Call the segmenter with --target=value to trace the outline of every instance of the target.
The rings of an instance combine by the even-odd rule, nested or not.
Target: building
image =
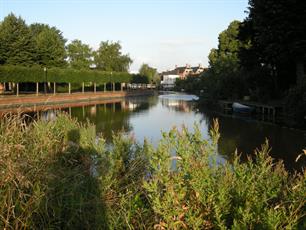
[[[199,75],[208,69],[206,68],[205,68],[200,64],[196,67],[191,67],[191,65],[187,64],[183,67],[179,67],[176,65],[174,70],[162,72],[160,75],[161,75],[161,86],[166,89],[172,88],[176,85],[175,84],[176,79],[185,79],[189,77],[196,77],[201,76]]]
[[[170,89],[174,87],[175,85],[175,81],[181,77],[174,71],[166,71],[168,72],[163,72],[161,75],[161,84],[162,88],[166,89]]]
[[[202,73],[208,70],[208,68],[204,68],[200,63],[197,67],[192,67],[192,74],[190,75],[197,76],[198,76]]]

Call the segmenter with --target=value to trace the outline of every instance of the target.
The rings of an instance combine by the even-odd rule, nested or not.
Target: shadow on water
[[[205,120],[209,126],[212,124],[213,118],[218,118],[220,126],[219,130],[221,137],[218,144],[218,150],[220,154],[231,160],[236,149],[239,154],[242,153],[241,158],[245,160],[247,155],[253,155],[255,149],[259,149],[267,139],[271,149],[270,153],[273,158],[283,160],[286,168],[290,170],[296,169],[300,169],[306,165],[306,159],[302,158],[296,163],[296,159],[298,156],[306,146],[306,132],[279,126],[275,124],[266,122],[260,122],[248,117],[238,116],[228,116],[208,111],[202,111]]]
[[[91,168],[93,164],[93,156],[99,155],[94,148],[82,148],[80,142],[80,131],[76,129],[68,132],[68,146],[64,152],[60,152],[51,166],[46,170],[49,170],[49,174],[54,176],[49,178],[48,184],[48,188],[44,204],[47,204],[48,210],[46,210],[49,216],[45,218],[46,223],[44,223],[48,228],[53,226],[59,229],[108,229],[107,220],[106,209],[102,199],[103,195],[99,183],[98,178],[92,175]],[[39,230],[43,226],[37,226]],[[44,209],[47,207],[42,207],[40,208]]]

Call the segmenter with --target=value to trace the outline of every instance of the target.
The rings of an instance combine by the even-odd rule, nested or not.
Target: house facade
[[[170,71],[162,73],[161,84],[162,88],[166,89],[170,89],[174,87],[175,85],[175,81],[180,78],[180,76],[174,72]]]
[[[201,76],[199,75],[208,69],[206,68],[205,68],[201,65],[195,66],[197,67],[192,67],[191,65],[187,64],[185,66],[181,67],[179,67],[176,65],[174,70],[166,71],[161,73],[161,86],[164,88],[172,88],[176,85],[175,84],[176,79],[185,79],[189,77],[196,77]]]

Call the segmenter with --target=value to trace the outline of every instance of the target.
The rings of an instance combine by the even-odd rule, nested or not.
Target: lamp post
[[[44,72],[45,78],[44,89],[46,95],[47,92],[47,69],[48,68],[44,67]]]

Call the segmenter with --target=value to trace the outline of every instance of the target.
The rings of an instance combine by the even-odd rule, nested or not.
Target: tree
[[[55,27],[51,27],[48,25],[35,23],[30,26],[30,29],[35,42],[36,54],[36,63],[40,65],[52,67],[63,67],[66,63],[65,59],[66,57],[66,52],[65,47],[66,39],[63,37],[62,32]]]
[[[6,16],[0,26],[0,64],[25,65],[33,65],[35,57],[35,46],[29,29],[24,20],[20,17],[17,18],[13,13]]]
[[[93,61],[92,60],[92,49],[87,44],[83,44],[80,40],[73,40],[67,47],[67,52],[69,60],[69,63],[72,68],[81,69],[88,69]]]
[[[282,89],[286,89],[297,81],[302,83],[304,76],[304,68],[306,57],[306,35],[305,31],[306,25],[306,2],[299,0],[249,0],[249,16],[244,20],[240,37],[242,41],[249,40],[252,45],[249,49],[242,50],[242,56],[241,60],[253,60],[247,63],[242,62],[243,66],[249,69],[256,65],[269,69],[270,75],[274,80],[276,87]]]
[[[149,80],[149,82],[156,82],[157,80],[157,69],[151,67],[147,64],[143,63],[139,70],[139,74],[148,78]]]
[[[113,71],[124,72],[128,71],[130,64],[131,66],[132,60],[128,54],[124,55],[121,52],[121,48],[122,48],[119,42],[108,42],[110,41],[103,42],[103,40],[100,44],[99,49],[95,52],[94,57],[94,63],[96,64],[96,68],[100,70],[107,71]]]
[[[245,79],[242,78],[238,55],[240,48],[248,45],[241,42],[238,38],[240,23],[239,21],[234,21],[229,24],[228,28],[220,33],[218,39],[218,49],[212,49],[208,57],[210,66],[208,73],[205,75],[209,78],[206,82],[207,84],[206,88],[210,91],[209,93],[212,97],[223,98],[238,98],[242,96],[247,93],[247,89],[245,85]]]
[[[231,22],[227,29],[223,31],[219,34],[218,41],[218,49],[212,49],[209,55],[209,59],[210,67],[215,69],[218,72],[222,71],[222,68],[227,67],[229,67],[234,70],[237,70],[239,66],[239,62],[238,55],[239,50],[243,45],[238,39],[239,30],[240,22],[235,20],[235,21]]]

